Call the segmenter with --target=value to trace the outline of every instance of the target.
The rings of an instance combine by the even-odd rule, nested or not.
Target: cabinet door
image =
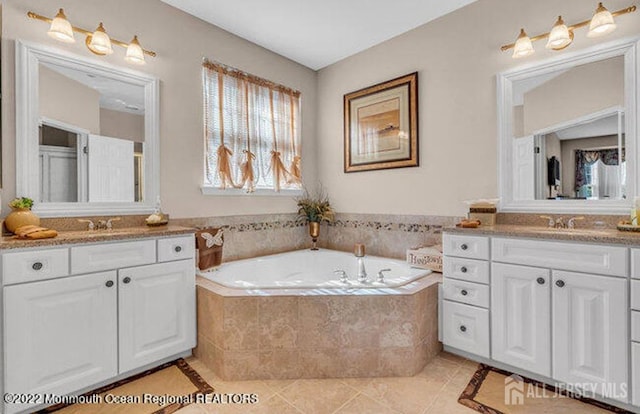
[[[580,273],[553,271],[552,303],[553,307],[553,378],[563,382],[574,384],[593,384],[598,394],[610,398],[626,402],[629,396],[623,391],[627,389],[629,364],[628,357],[629,338],[628,329],[629,320],[628,281],[624,279],[590,275]]]
[[[193,260],[184,260],[119,270],[119,340],[120,360],[119,371],[122,373],[193,348],[196,342],[195,297],[195,268]]]
[[[116,271],[100,273],[5,287],[4,291],[5,311],[5,345],[6,377],[5,392],[36,394],[52,393],[62,395],[91,385],[117,375],[117,310]],[[6,410],[11,413],[28,407],[12,406]]]
[[[492,268],[491,302],[492,324],[492,355],[493,359],[545,376],[551,376],[551,325],[550,270],[521,266],[498,264],[493,263]]]

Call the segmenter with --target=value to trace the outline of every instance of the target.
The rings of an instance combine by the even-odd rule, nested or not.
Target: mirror
[[[71,55],[39,46],[18,42],[17,49],[18,74],[17,103],[20,136],[17,141],[17,195],[30,197],[36,201],[34,210],[42,216],[145,213],[153,210],[158,194],[157,79],[144,74]]]
[[[500,194],[503,211],[539,211],[560,212],[565,211],[590,212],[625,213],[636,193],[636,173],[635,102],[637,91],[635,84],[635,41],[601,46],[596,49],[572,54],[533,66],[513,70],[499,75],[500,153]]]

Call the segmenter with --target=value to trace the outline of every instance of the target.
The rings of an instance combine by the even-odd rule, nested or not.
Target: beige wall
[[[137,142],[144,142],[145,134],[144,119],[144,115],[141,115],[101,108],[100,111],[100,134],[104,136],[120,138]]]
[[[99,92],[52,70],[40,64],[39,71],[39,103],[40,115],[50,119],[64,122],[90,131],[95,134],[100,134]],[[65,100],[65,104],[61,105],[61,98]]]
[[[548,81],[524,95],[524,135],[530,135],[537,131],[591,114],[615,106],[624,106],[624,57],[617,57],[576,67]]]
[[[462,215],[467,211],[463,200],[497,196],[497,143],[496,74],[504,70],[552,57],[621,37],[640,34],[637,15],[618,17],[618,30],[605,39],[587,39],[585,29],[576,30],[575,43],[563,53],[545,50],[543,42],[535,42],[536,54],[523,60],[513,60],[509,52],[500,52],[500,46],[515,40],[521,26],[532,35],[548,31],[556,14],[562,14],[566,22],[582,21],[591,15],[596,4],[578,0],[480,0],[457,11],[319,71],[318,94],[318,149],[321,181],[328,188],[338,212],[442,215]],[[420,167],[371,172],[343,173],[343,141],[342,100],[345,93],[415,71],[419,71]],[[611,0],[607,4],[608,9],[615,10],[629,6],[627,0]]]
[[[60,0],[54,3],[35,0],[5,0],[3,4],[2,49],[3,133],[3,185],[2,198],[7,200],[15,196],[15,77],[14,62],[15,40],[22,39],[54,47],[115,65],[131,67],[123,59],[125,50],[115,46],[115,53],[105,58],[94,57],[84,45],[84,39],[76,33],[76,44],[70,45],[57,42],[46,35],[47,24],[26,18],[28,10],[52,17],[59,7],[63,7],[72,24],[89,29],[94,28],[102,20],[109,35],[126,42],[136,33],[145,47],[158,53],[157,58],[149,58],[146,66],[133,68],[160,77],[161,193],[164,209],[174,217],[196,217],[220,215],[287,212],[295,212],[295,202],[289,197],[221,197],[203,196],[199,190],[203,177],[203,129],[201,71],[201,60],[205,56],[302,91],[303,176],[306,181],[313,184],[316,180],[316,73],[311,70],[156,0]]]

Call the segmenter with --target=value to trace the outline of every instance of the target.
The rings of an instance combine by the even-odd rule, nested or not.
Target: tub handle
[[[340,275],[340,282],[346,284],[348,283],[348,278],[347,273],[343,270],[335,270],[333,274]]]
[[[378,276],[377,281],[380,283],[385,283],[384,274],[383,272],[389,272],[392,270],[388,268],[385,269],[383,269],[378,272]]]

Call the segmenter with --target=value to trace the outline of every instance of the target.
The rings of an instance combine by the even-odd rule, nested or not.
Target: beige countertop
[[[513,225],[499,225],[475,228],[446,227],[443,232],[454,234],[496,236],[515,237],[564,241],[569,241],[604,244],[616,244],[630,246],[640,246],[640,233],[620,231],[615,228],[599,229],[578,228],[574,229],[558,229],[539,226]]]
[[[12,236],[2,237],[0,244],[0,250],[9,249],[17,249],[35,247],[42,247],[69,244],[77,244],[136,239],[151,237],[162,237],[193,233],[197,230],[186,227],[168,225],[166,226],[152,227],[144,226],[124,228],[118,228],[111,230],[75,231],[60,231],[57,237],[53,238],[36,240],[28,240],[16,239]]]

